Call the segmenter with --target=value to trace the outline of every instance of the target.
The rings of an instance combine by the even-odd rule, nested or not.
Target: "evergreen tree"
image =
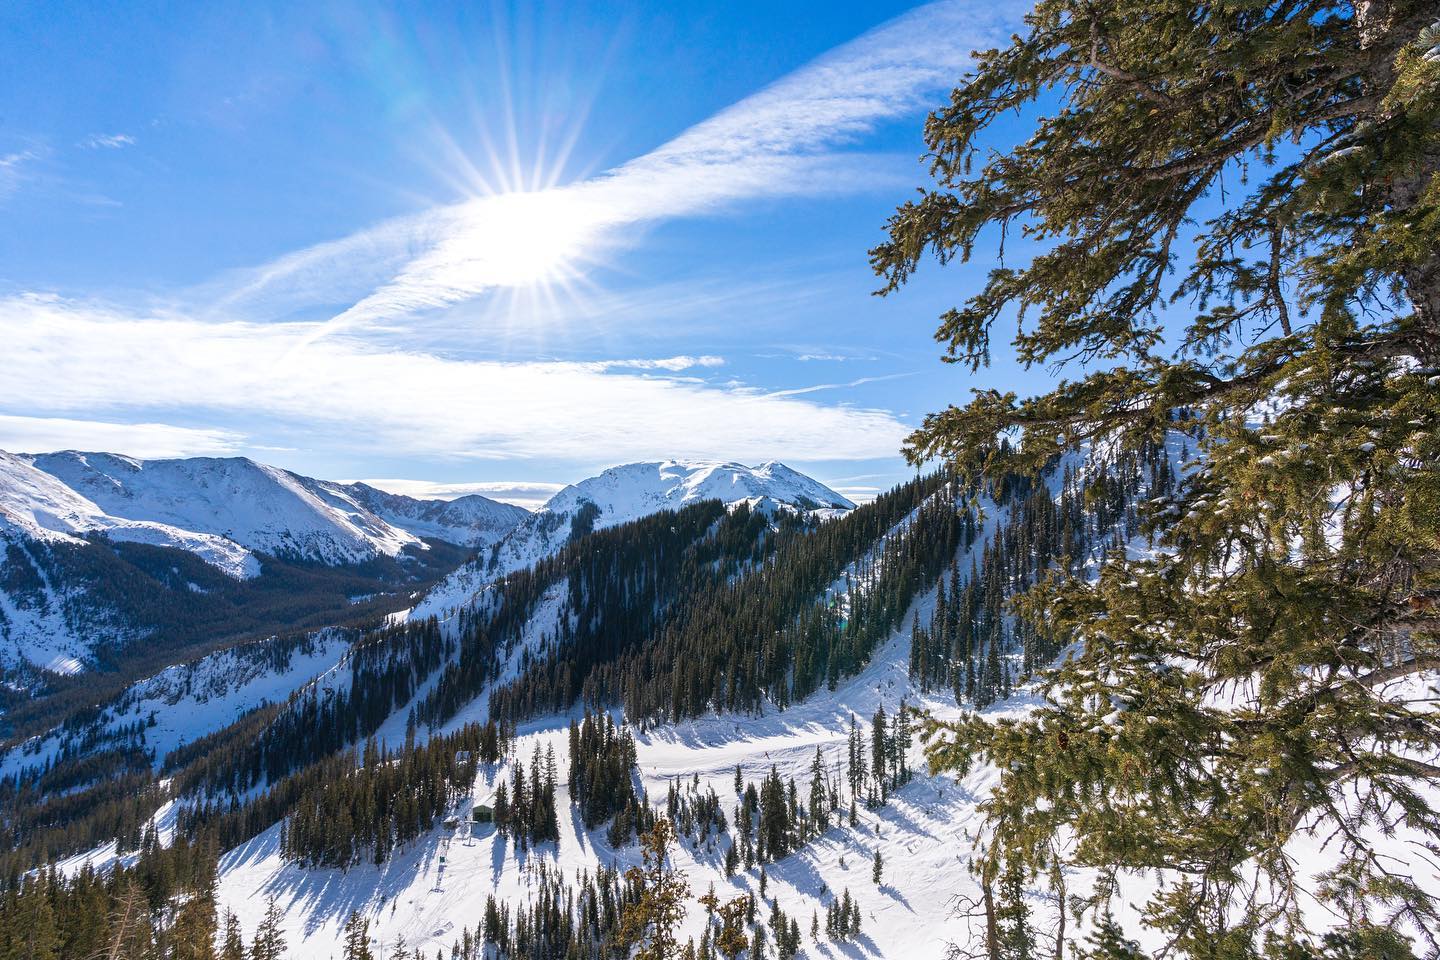
[[[993,270],[982,289],[941,321],[947,359],[976,369],[990,361],[995,320],[1023,317],[1013,345],[1022,365],[1091,361],[1080,377],[1027,400],[993,389],[927,418],[905,447],[914,463],[943,458],[966,485],[1036,474],[1060,452],[1092,442],[1130,452],[1180,436],[1201,464],[1140,512],[1163,557],[1103,554],[1098,578],[1047,577],[1019,605],[1021,617],[1056,649],[1081,640],[1082,653],[1038,682],[1047,704],[1020,721],[961,721],[930,758],[957,771],[983,756],[1000,770],[979,868],[987,890],[1014,867],[1030,878],[1059,875],[1054,861],[1115,873],[1178,866],[1188,879],[1155,895],[1145,915],[1179,954],[1213,956],[1214,945],[1275,935],[1309,950],[1323,935],[1305,926],[1287,848],[1300,828],[1335,838],[1335,864],[1314,891],[1348,928],[1360,929],[1377,910],[1401,919],[1436,952],[1436,908],[1414,869],[1378,857],[1372,839],[1401,822],[1437,842],[1440,820],[1422,799],[1440,778],[1440,714],[1404,700],[1399,681],[1440,665],[1440,472],[1440,388],[1440,68],[1434,0],[1154,3],[1144,0],[1037,0],[1024,33],[988,53],[926,126],[936,187],[898,210],[871,262],[895,291],[927,256],[970,258],[978,241],[1014,225],[1034,243],[1026,258]],[[1012,147],[992,151],[986,136],[1017,111],[1035,135],[998,131]],[[991,640],[977,704],[1004,686]],[[1243,892],[1254,870],[1279,899],[1261,904]],[[1107,883],[1090,904],[1098,912],[1120,884]],[[1115,508],[1097,496],[1096,516]]]
[[[215,960],[216,918],[216,905],[211,897],[197,894],[188,898],[176,908],[174,920],[167,938],[171,944],[169,955],[170,960]]]
[[[60,940],[46,874],[42,872],[24,884],[17,893],[13,919],[8,918],[5,948],[7,957],[16,960],[58,960]]]
[[[709,942],[726,960],[735,960],[750,945],[744,931],[749,900],[745,897],[738,897],[721,905],[712,890],[700,901],[706,905],[715,932]]]
[[[250,960],[282,960],[286,953],[286,946],[282,929],[283,914],[273,896],[268,899],[265,913],[256,931],[250,950]]]
[[[829,829],[829,807],[825,791],[825,778],[820,748],[817,746],[811,769],[811,779],[807,812],[809,829],[812,836],[817,836]]]
[[[343,932],[342,953],[343,960],[374,960],[374,955],[370,948],[369,921],[353,910],[347,919]]]
[[[620,943],[637,947],[632,956],[637,960],[673,960],[678,954],[675,930],[685,917],[685,902],[689,895],[688,881],[669,862],[669,850],[675,839],[673,823],[660,817],[642,838],[642,866],[631,868],[626,874],[627,880],[641,890],[639,897],[624,913],[620,935]]]
[[[888,760],[890,753],[888,735],[887,720],[883,705],[879,705],[872,720],[872,755],[871,768],[879,795],[879,799],[883,801],[887,792],[887,780],[886,773],[889,766]]]
[[[245,960],[245,950],[242,931],[238,917],[232,912],[227,910],[224,918],[222,940],[219,956],[221,960]]]

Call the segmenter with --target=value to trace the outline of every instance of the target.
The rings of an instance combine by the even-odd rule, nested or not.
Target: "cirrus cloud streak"
[[[379,446],[394,454],[467,459],[557,458],[619,461],[666,457],[716,457],[758,461],[770,458],[842,460],[893,456],[907,428],[888,411],[814,402],[675,374],[714,367],[719,357],[691,357],[589,362],[466,360],[382,347],[342,335],[312,342],[313,325],[198,321],[179,314],[128,314],[104,305],[31,295],[0,300],[0,340],[9,346],[5,377],[0,379],[0,410],[25,410],[29,416],[152,419],[181,411],[189,421],[210,416],[231,430],[254,433],[247,425],[261,423],[339,450],[360,451]]]
[[[920,7],[844,45],[691,128],[652,151],[588,180],[545,190],[488,195],[390,220],[355,234],[286,255],[243,276],[239,285],[219,299],[219,310],[262,309],[285,313],[349,303],[309,334],[311,339],[462,302],[494,289],[563,281],[612,245],[634,243],[638,226],[666,219],[704,215],[760,198],[850,194],[886,184],[873,156],[845,148],[882,123],[925,107],[971,64],[971,51],[994,40],[1003,12],[966,0],[945,0]]]

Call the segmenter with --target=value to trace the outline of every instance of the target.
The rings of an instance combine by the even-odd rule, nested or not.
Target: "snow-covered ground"
[[[571,880],[579,870],[638,863],[638,847],[611,848],[604,827],[587,832],[562,782],[557,799],[562,840],[533,849],[524,857],[492,829],[451,831],[440,825],[378,866],[366,863],[346,870],[300,868],[280,858],[278,825],[222,858],[219,896],[250,931],[259,921],[272,895],[285,911],[293,957],[331,957],[341,928],[353,909],[370,918],[372,936],[388,947],[401,937],[412,948],[448,950],[462,930],[480,922],[487,897],[522,903],[535,888],[534,865],[543,860]],[[796,853],[766,866],[767,894],[798,919],[807,937],[802,956],[942,956],[946,943],[965,935],[965,918],[950,915],[949,901],[969,883],[966,865],[979,822],[976,807],[994,773],[980,771],[960,784],[947,777],[927,777],[917,747],[909,758],[918,775],[878,810],[861,809],[857,826],[842,822]],[[817,746],[827,770],[839,774],[853,717],[867,731],[870,718],[881,705],[893,717],[903,701],[943,717],[959,715],[953,700],[921,694],[908,680],[909,629],[894,633],[860,674],[783,711],[768,709],[760,715],[721,714],[654,728],[636,735],[640,780],[652,803],[661,802],[674,779],[716,790],[733,825],[735,767],[756,784],[774,767],[805,790]],[[705,849],[682,842],[675,859],[697,897],[713,885],[722,900],[759,887],[760,867],[724,877],[724,839]],[[849,945],[808,941],[809,917],[848,888],[864,913],[863,936]],[[571,712],[522,724],[514,755],[527,763],[536,745],[553,747],[564,768]],[[510,676],[524,652],[533,652],[553,632],[562,594],[544,597],[501,675]],[[510,768],[504,763],[483,771],[456,811],[464,814],[473,802],[487,802]],[[434,733],[444,734],[488,715],[484,694]],[[404,706],[378,734],[388,742],[404,738]],[[699,937],[705,910],[692,900],[684,935]],[[886,865],[884,883],[877,889],[871,882],[872,857],[878,848]],[[923,621],[933,613],[933,591],[915,601]],[[995,711],[1025,708],[1023,694]],[[985,522],[987,533],[1000,514],[993,509]],[[843,592],[843,574],[830,591]]]
[[[801,923],[803,957],[940,958],[952,943],[977,943],[984,920],[967,910],[981,892],[968,867],[985,819],[980,806],[999,778],[993,766],[979,765],[965,778],[926,775],[918,746],[909,755],[916,777],[876,810],[860,809],[856,827],[839,818],[823,836],[766,868],[767,895]],[[285,932],[294,958],[329,958],[351,910],[369,918],[371,935],[388,947],[401,937],[409,947],[447,953],[464,928],[479,924],[487,897],[522,904],[537,890],[534,866],[542,860],[569,880],[600,865],[626,867],[640,862],[637,845],[616,849],[607,844],[604,827],[586,831],[562,781],[558,794],[561,842],[536,847],[524,855],[491,828],[450,830],[440,825],[378,867],[366,862],[347,871],[302,869],[281,860],[278,826],[223,856],[218,897],[252,931],[273,895],[286,914]],[[734,826],[734,770],[738,764],[746,781],[758,783],[774,766],[805,794],[817,746],[827,771],[841,772],[852,716],[864,731],[877,706],[893,717],[902,700],[943,720],[959,716],[953,699],[920,693],[908,679],[909,631],[893,635],[859,676],[782,711],[768,710],[760,716],[725,714],[651,729],[636,736],[640,778],[652,803],[662,803],[671,782],[689,783],[698,774],[701,792],[713,788]],[[724,838],[707,848],[681,842],[673,859],[697,898],[713,886],[721,900],[759,889],[760,866],[724,877]],[[847,945],[809,937],[809,918],[829,902],[848,889],[864,916],[862,936]],[[1143,934],[1139,911],[1157,887],[1154,875],[1123,876],[1114,916],[1126,931],[1153,948],[1157,943]],[[527,764],[536,744],[553,746],[564,770],[570,714],[523,724],[514,754]],[[1321,836],[1298,838],[1291,851],[1304,874],[1316,875],[1333,859]],[[482,772],[470,795],[456,806],[461,818],[473,802],[488,802],[510,767],[504,763]],[[1048,936],[1057,906],[1051,896],[1035,889],[1026,895],[1038,936]],[[1374,838],[1381,853],[1415,864],[1417,834]],[[1021,716],[1037,703],[1024,689],[984,712],[988,717]],[[1336,917],[1311,898],[1300,907],[1317,930],[1335,924]],[[682,937],[699,937],[706,912],[692,899]],[[1066,871],[1069,892],[1085,893],[1096,878],[1091,871]],[[1440,894],[1440,866],[1419,875],[1423,885]],[[883,883],[872,884],[872,858],[878,849],[884,862]],[[933,611],[933,592],[917,602],[923,620]],[[1084,925],[1071,920],[1070,934],[1083,940]],[[447,730],[476,717],[459,716]]]
[[[823,836],[765,869],[768,895],[801,923],[803,957],[943,957],[950,942],[974,943],[983,922],[962,907],[980,891],[968,867],[985,820],[980,806],[999,777],[993,768],[980,764],[965,779],[926,775],[918,745],[909,754],[916,777],[876,810],[861,809],[855,827],[841,817]],[[429,954],[448,951],[464,930],[480,923],[487,896],[519,905],[537,890],[535,865],[544,862],[572,882],[579,871],[639,862],[635,844],[616,850],[607,843],[605,827],[586,831],[562,781],[559,788],[560,842],[540,845],[523,856],[491,829],[436,827],[377,866],[367,863],[345,870],[300,868],[281,859],[279,825],[223,856],[217,897],[253,933],[272,895],[283,909],[291,956],[302,959],[336,957],[342,926],[353,910],[369,918],[371,935],[388,947],[398,939]],[[867,735],[869,719],[880,706],[893,718],[902,701],[943,720],[961,713],[947,693],[921,693],[908,678],[910,633],[907,625],[880,645],[863,672],[782,711],[770,707],[759,714],[714,714],[685,723],[658,725],[636,734],[640,780],[652,803],[660,803],[675,779],[715,791],[734,827],[734,769],[756,784],[774,767],[805,793],[817,747],[827,771],[839,772],[853,717]],[[696,898],[712,886],[723,899],[759,889],[760,866],[724,877],[725,835],[704,848],[682,842],[674,858]],[[864,916],[862,937],[846,945],[809,937],[810,917],[847,889]],[[564,593],[558,589],[542,599],[502,670],[502,681],[514,675],[525,653],[535,654],[554,632]],[[535,746],[553,746],[563,771],[571,712],[522,724],[514,755],[527,764]],[[1124,876],[1115,918],[1134,935],[1140,931],[1138,911],[1156,888],[1156,876]],[[485,769],[454,811],[462,817],[474,802],[489,802],[496,784],[509,777],[509,763]],[[1295,861],[1313,876],[1333,857],[1320,836],[1303,836],[1294,843]],[[1057,907],[1052,898],[1033,890],[1027,898],[1040,936],[1045,936]],[[985,711],[990,716],[1020,716],[1037,705],[1025,688]],[[446,733],[488,715],[488,694],[482,694],[435,733]],[[971,551],[980,552],[1006,511],[987,500],[981,504],[984,521]],[[1378,840],[1383,853],[1414,862],[1414,836],[1402,834]],[[378,734],[393,746],[404,739],[408,704],[397,709]],[[705,911],[692,899],[682,937],[699,936]],[[1301,908],[1319,930],[1336,920],[1310,899]],[[936,602],[933,590],[915,599],[913,612],[928,623]],[[1071,893],[1085,893],[1095,877],[1070,870],[1065,879]],[[66,868],[113,858],[113,845],[70,860]],[[885,864],[883,884],[871,883],[872,858],[878,850]],[[1440,867],[1424,875],[1421,882],[1440,892]],[[844,574],[828,590],[844,604]],[[163,835],[174,814],[168,807],[156,819]],[[340,667],[332,667],[319,682],[342,682]],[[414,695],[423,697],[435,680],[433,674]],[[962,551],[959,569],[968,570],[971,556]],[[1148,552],[1136,541],[1132,555]],[[1435,685],[1432,676],[1414,682]]]
[[[372,935],[388,946],[400,936],[412,948],[448,950],[463,928],[480,922],[487,896],[522,903],[534,888],[533,863],[543,859],[567,878],[602,865],[639,863],[636,845],[616,850],[605,841],[605,828],[585,830],[562,782],[559,793],[561,842],[541,845],[524,857],[492,829],[482,828],[473,836],[440,826],[378,867],[367,863],[345,871],[302,869],[280,859],[278,826],[223,857],[218,897],[252,931],[273,895],[284,910],[292,957],[332,957],[343,925],[353,909],[370,918]],[[842,823],[795,854],[767,866],[767,894],[801,921],[807,958],[846,955],[939,957],[948,941],[964,936],[965,921],[948,910],[948,900],[969,885],[966,864],[979,822],[977,808],[993,773],[980,772],[963,782],[921,775],[894,794],[882,809],[861,810],[857,827]],[[895,636],[860,676],[787,710],[758,717],[723,715],[658,728],[637,737],[640,776],[652,803],[663,800],[672,778],[688,782],[698,773],[702,789],[714,788],[733,822],[735,767],[757,784],[774,765],[804,789],[817,745],[830,772],[842,764],[852,714],[864,725],[879,705],[892,716],[902,700],[953,715],[954,705],[921,697],[908,683],[908,637]],[[675,859],[697,897],[713,885],[723,899],[758,888],[760,867],[724,877],[724,839],[711,850],[681,843]],[[864,914],[863,937],[847,947],[808,939],[809,917],[847,888]],[[562,762],[567,750],[568,714],[523,725],[514,754],[527,764],[536,743],[553,746]],[[471,796],[458,809],[489,800],[509,766],[482,770]],[[684,934],[698,938],[705,911],[692,900]],[[883,885],[871,883],[872,857],[878,848],[886,865]]]

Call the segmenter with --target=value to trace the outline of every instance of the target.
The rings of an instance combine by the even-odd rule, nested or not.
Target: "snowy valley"
[[[95,764],[125,773],[144,798],[120,818],[117,838],[61,858],[66,873],[143,861],[153,847],[216,831],[221,844],[217,900],[252,938],[273,897],[292,956],[323,958],[359,922],[386,956],[398,942],[429,955],[478,948],[492,900],[513,917],[641,862],[636,822],[668,810],[682,830],[673,858],[695,898],[713,888],[722,901],[753,894],[790,949],[787,917],[803,931],[795,956],[935,956],[974,931],[961,901],[977,891],[966,865],[983,819],[978,805],[995,774],[982,768],[963,780],[926,775],[915,732],[920,710],[947,719],[977,707],[997,716],[1027,709],[1026,675],[1058,653],[1021,631],[997,602],[1063,554],[1081,571],[1136,531],[1132,504],[1167,491],[1178,449],[1101,468],[1070,458],[1053,470],[1050,486],[1019,485],[970,502],[940,477],[918,480],[860,508],[781,465],[650,463],[615,469],[566,489],[400,616],[372,630],[330,631],[221,652],[135,684],[86,726],[68,726],[11,747],[0,773],[59,784],[66,768]],[[473,819],[544,755],[564,772],[573,756],[570,726],[599,708],[634,740],[634,766],[619,789],[632,805],[588,828],[576,787],[562,774],[553,787],[554,839]],[[306,777],[366,776],[380,756],[425,756],[428,743],[451,753],[439,804],[367,844],[356,827],[324,840],[292,818],[309,803]],[[739,822],[752,816],[736,780],[748,786],[786,783],[801,791],[781,851],[754,849]],[[721,605],[707,615],[739,645],[728,654],[693,624],[704,595]],[[779,647],[732,631],[779,615]],[[692,897],[681,935],[699,940],[707,927],[705,910]],[[502,741],[492,758],[459,745],[487,730]],[[636,681],[657,668],[686,696]],[[1082,511],[1082,491],[1101,484],[1103,506]],[[316,823],[340,823],[332,809]]]

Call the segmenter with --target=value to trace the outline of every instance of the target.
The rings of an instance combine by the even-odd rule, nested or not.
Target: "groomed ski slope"
[[[219,897],[252,932],[272,895],[287,913],[286,934],[294,958],[333,957],[343,924],[353,909],[371,918],[372,935],[388,947],[400,936],[410,948],[448,951],[461,929],[481,921],[487,896],[522,903],[533,888],[532,865],[542,859],[569,879],[600,864],[638,864],[638,846],[614,850],[605,841],[605,827],[586,832],[562,782],[559,789],[561,843],[540,845],[518,860],[513,845],[487,827],[471,839],[441,826],[379,867],[366,863],[346,871],[302,869],[280,859],[278,826],[222,857]],[[945,777],[918,777],[876,811],[861,809],[857,827],[839,826],[795,854],[767,866],[767,894],[800,919],[808,939],[802,956],[941,956],[946,942],[964,934],[962,920],[948,916],[947,899],[967,886],[965,862],[979,821],[976,804],[989,785],[989,774],[978,774],[960,785]],[[672,778],[701,778],[701,788],[714,787],[730,817],[734,804],[734,767],[739,764],[746,779],[759,782],[773,766],[805,785],[817,745],[829,770],[843,762],[852,710],[864,724],[880,704],[892,715],[903,695],[916,704],[907,676],[908,638],[895,637],[859,677],[787,710],[758,717],[724,715],[659,728],[637,737],[640,777],[652,802],[662,802]],[[722,899],[759,888],[759,867],[725,879],[723,839],[712,852],[682,844],[674,859],[697,897],[713,885]],[[838,894],[847,887],[864,912],[864,937],[846,947],[808,943],[809,916],[824,905],[817,898],[826,887]],[[553,746],[564,770],[568,717],[555,717],[524,726],[514,752],[527,765],[536,743]],[[503,763],[479,776],[471,799],[485,802],[510,768]],[[699,938],[705,910],[692,902],[684,935]],[[878,847],[886,864],[884,885],[877,889],[871,883],[872,856]],[[943,711],[942,701],[924,703]],[[442,879],[439,859],[447,857]]]

